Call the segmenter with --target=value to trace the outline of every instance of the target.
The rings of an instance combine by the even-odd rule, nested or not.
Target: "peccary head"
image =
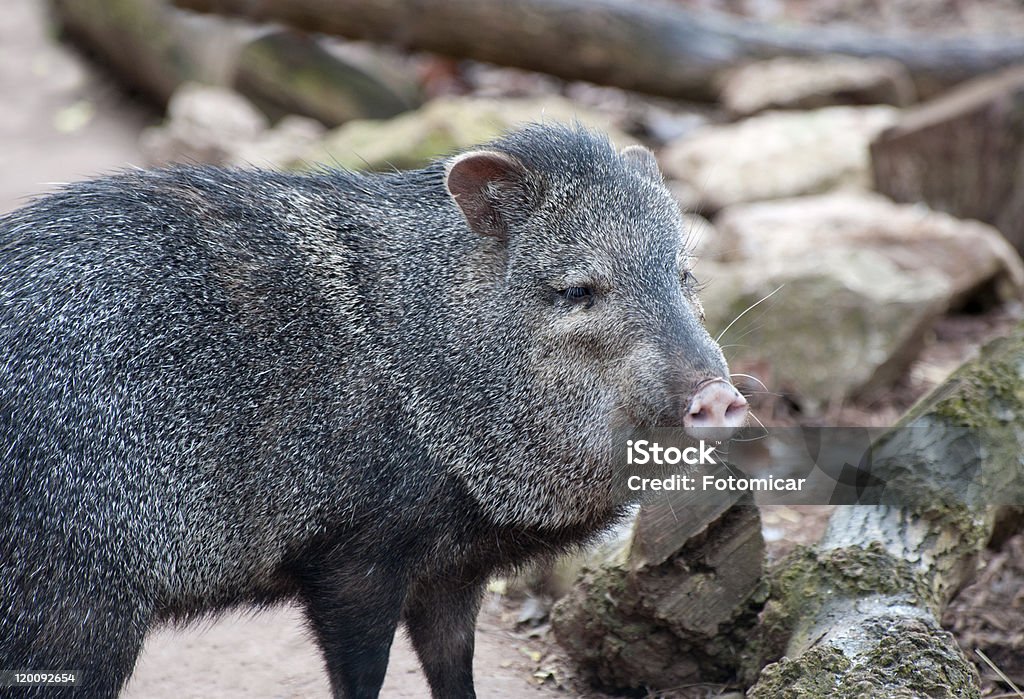
[[[730,431],[746,419],[746,402],[730,382],[724,355],[705,328],[681,211],[664,185],[653,154],[638,146],[617,153],[605,138],[578,127],[533,126],[446,162],[446,187],[462,216],[465,235],[476,237],[472,255],[461,265],[452,308],[460,317],[452,323],[446,356],[458,366],[456,385],[439,388],[450,393],[446,413],[458,421],[444,430],[449,462],[455,464],[484,507],[498,520],[556,527],[597,517],[612,508],[612,433],[621,429],[677,426],[696,438],[724,436],[701,432],[716,426]]]

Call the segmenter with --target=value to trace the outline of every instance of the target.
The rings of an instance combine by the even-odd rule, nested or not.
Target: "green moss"
[[[969,553],[984,543],[989,535],[992,506],[999,503],[1018,503],[1024,495],[1024,482],[1021,478],[1021,454],[1024,449],[1024,331],[1024,325],[1009,336],[988,344],[978,358],[962,366],[939,388],[914,406],[895,427],[874,443],[872,474],[879,479],[881,502],[900,508],[914,518],[929,521],[930,529],[948,536],[948,546]]]
[[[935,594],[928,582],[906,561],[893,557],[876,541],[864,548],[852,547],[822,551],[804,547],[798,548],[778,564],[770,575],[772,602],[765,607],[761,624],[762,640],[758,655],[767,660],[778,655],[791,634],[795,620],[814,615],[824,602],[837,596],[855,598],[873,595],[889,595],[906,597],[910,602],[934,606]]]
[[[879,542],[873,542],[866,547],[852,547],[822,551],[806,548],[798,549],[781,563],[772,579],[773,598],[794,609],[798,608],[806,615],[807,604],[820,602],[837,594],[855,597],[870,594],[910,594],[920,600],[927,600],[927,592],[918,574],[908,562],[890,555]]]
[[[888,633],[863,657],[862,664],[864,668],[854,675],[866,673],[869,667],[873,675],[886,677],[889,684],[903,685],[927,696],[967,697],[976,694],[977,677],[973,668],[956,649],[956,644],[951,638],[935,639],[936,632],[947,637],[947,632],[938,632],[919,622],[909,622],[902,625],[898,633]]]
[[[830,647],[820,646],[805,652],[797,662],[786,658],[765,668],[758,683],[748,694],[748,699],[839,699],[835,691],[841,677],[852,665],[841,652]]]
[[[979,357],[958,369],[943,386],[924,398],[910,410],[901,424],[906,424],[927,415],[932,415],[957,425],[985,433],[1003,431],[1007,425],[1024,418],[1024,325],[1019,325],[1010,336],[996,340],[985,347]]]
[[[765,668],[757,684],[748,694],[749,699],[910,699],[927,696],[936,699],[972,699],[979,696],[976,671],[957,650],[947,633],[918,620],[903,620],[891,623],[879,622],[866,631],[875,643],[864,655],[852,660],[829,644],[814,646],[797,659],[784,659]]]
[[[956,564],[982,547],[990,533],[993,498],[1000,495],[1019,498],[1024,416],[1024,324],[1009,336],[988,345],[977,359],[964,365],[938,390],[923,400],[875,447],[876,464],[886,492],[908,520],[928,520],[927,530],[937,538],[928,544],[936,551],[956,552],[936,559]],[[813,646],[797,659],[784,659],[764,669],[750,699],[827,697],[839,699],[967,698],[978,697],[976,672],[945,632],[919,619],[879,619],[859,631],[865,635],[863,655],[847,658],[838,648],[807,643]],[[875,594],[896,596],[937,611],[949,590],[937,589],[944,576],[918,572],[912,564],[890,556],[878,542],[862,548],[852,547],[825,551],[798,549],[779,565],[771,576],[772,600],[764,609],[760,651],[766,660],[782,652],[797,620],[812,618],[827,600],[836,597],[855,599]]]

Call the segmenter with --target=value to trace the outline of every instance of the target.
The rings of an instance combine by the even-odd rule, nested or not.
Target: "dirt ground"
[[[0,28],[0,204],[0,214],[26,202],[28,196],[51,190],[56,183],[75,180],[143,163],[137,145],[139,132],[148,122],[158,119],[157,115],[129,99],[105,76],[99,75],[76,55],[50,40],[41,0],[5,0]]]
[[[4,0],[4,20],[0,27],[0,213],[6,212],[60,182],[76,180],[144,162],[137,145],[140,131],[160,116],[126,96],[73,52],[52,42],[39,0]],[[165,628],[152,633],[124,696],[131,699],[327,698],[327,683],[318,654],[294,607],[257,613],[235,613],[183,629]],[[1024,639],[1019,625],[1024,604],[1024,545],[1019,537],[989,556],[987,567],[978,582],[959,596],[943,622],[957,632],[965,648],[985,648],[1001,667],[1019,679],[1024,678]],[[558,687],[560,662],[549,639],[515,630],[515,610],[494,595],[484,605],[477,631],[476,674],[480,699],[584,696],[595,699],[604,695]],[[889,421],[986,338],[1001,332],[1015,319],[997,315],[988,319],[967,318],[946,320],[936,331],[935,341],[900,389],[882,406],[852,406],[836,418],[862,423],[869,415]],[[824,527],[829,508],[776,508],[765,513],[764,529],[772,559],[797,543],[813,543]],[[427,690],[414,655],[403,637],[394,646],[383,696],[399,698],[427,697]]]
[[[176,698],[233,699],[329,699],[330,692],[317,649],[305,631],[298,610],[291,607],[256,614],[236,613],[182,630],[167,628],[152,633],[124,695],[125,699]],[[488,597],[477,628],[475,664],[478,696],[482,699],[533,697],[540,699],[571,696],[532,678],[536,668],[542,665],[543,645],[511,630],[514,623],[497,597]],[[393,648],[382,696],[397,699],[419,699],[430,695],[408,641],[400,635]]]

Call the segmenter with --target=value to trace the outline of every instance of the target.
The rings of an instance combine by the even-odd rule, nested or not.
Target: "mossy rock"
[[[775,390],[789,391],[808,413],[818,412],[831,403],[866,394],[883,387],[900,375],[916,357],[927,331],[949,303],[949,282],[928,270],[901,270],[883,256],[869,250],[829,252],[790,260],[753,260],[725,265],[701,263],[697,273],[708,285],[703,294],[708,329],[718,335],[731,365],[770,357],[772,374],[766,378]],[[732,322],[754,304],[758,304],[734,323]]]
[[[577,122],[608,133],[614,144],[620,148],[637,143],[634,139],[617,129],[609,119],[585,110],[561,98],[522,99],[445,98],[433,101],[422,108],[388,120],[354,120],[328,133],[324,140],[311,149],[292,166],[299,169],[317,166],[340,167],[353,170],[385,171],[419,168],[438,158],[492,139],[520,125],[533,121]]]

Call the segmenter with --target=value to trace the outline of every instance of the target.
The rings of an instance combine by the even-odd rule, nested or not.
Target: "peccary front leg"
[[[400,617],[405,594],[405,586],[400,575],[392,575],[372,566],[361,573],[349,570],[334,575],[318,570],[314,581],[303,586],[307,616],[316,635],[325,659],[335,699],[376,699],[384,680],[392,642]]]
[[[15,631],[13,619],[5,614],[0,616],[0,669],[34,672],[75,673],[76,685],[72,687],[32,686],[0,691],[0,696],[21,699],[57,699],[79,697],[94,699],[115,699],[131,674],[144,640],[147,624],[134,614],[129,601],[124,600],[124,612],[107,607],[100,590],[94,590],[88,595],[79,590],[79,596],[60,602],[39,600],[39,608],[26,610],[17,621],[21,628]]]
[[[406,602],[405,619],[407,630],[425,673],[435,699],[475,699],[472,663],[473,659],[475,623],[484,587],[484,581],[475,581],[434,579],[414,586]]]

